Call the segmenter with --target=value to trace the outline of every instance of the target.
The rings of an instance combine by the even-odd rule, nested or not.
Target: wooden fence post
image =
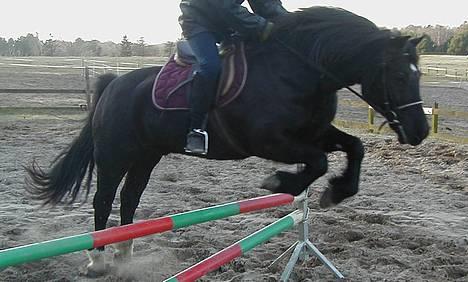
[[[85,68],[85,74],[86,92],[86,98],[87,108],[88,110],[91,109],[91,95],[90,84],[89,69],[87,65]]]
[[[438,125],[439,115],[438,108],[438,104],[439,103],[435,102],[432,108],[432,131],[434,134],[438,133]]]
[[[374,132],[374,124],[375,114],[375,110],[371,107],[369,105],[368,110],[368,127],[370,132]]]
[[[85,61],[82,57],[81,62],[82,74],[81,72],[82,77],[85,77]]]

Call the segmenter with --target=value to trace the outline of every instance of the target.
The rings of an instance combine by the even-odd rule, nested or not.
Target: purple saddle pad
[[[189,97],[192,85],[193,75],[193,65],[186,64],[178,62],[173,54],[155,79],[153,90],[153,102],[156,108],[160,110],[187,110],[190,108],[189,103]],[[217,94],[216,107],[221,107],[226,105],[235,99],[241,92],[245,84],[247,76],[247,64],[245,56],[243,43],[239,43],[231,46],[222,56],[222,63],[223,67]]]

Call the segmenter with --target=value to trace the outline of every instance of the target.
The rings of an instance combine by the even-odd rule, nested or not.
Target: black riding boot
[[[207,114],[215,98],[217,86],[217,79],[210,79],[198,74],[194,77],[190,102],[190,129],[187,138],[187,142],[184,150],[188,153],[206,155],[208,151],[208,134],[206,131]]]

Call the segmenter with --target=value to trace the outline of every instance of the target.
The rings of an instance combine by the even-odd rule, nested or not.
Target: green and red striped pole
[[[303,220],[303,215],[302,211],[296,211],[282,218],[228,247],[200,262],[181,272],[166,280],[163,282],[183,282],[194,281],[199,278],[244,254],[258,245],[263,243],[282,232],[291,228]]]
[[[290,204],[298,199],[288,194],[274,194],[266,196],[214,206],[206,208],[154,219],[141,221],[136,223],[78,235],[13,248],[0,251],[0,269],[6,267],[34,261],[41,259],[83,250],[95,248],[144,236],[160,233],[214,220],[220,219],[246,212],[255,211]]]

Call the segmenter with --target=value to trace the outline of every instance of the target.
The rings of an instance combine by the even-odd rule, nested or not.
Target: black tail
[[[62,151],[55,159],[52,163],[52,167],[47,171],[42,170],[34,160],[30,167],[25,167],[29,176],[26,180],[26,189],[32,194],[35,199],[44,200],[44,205],[48,204],[55,205],[62,201],[67,196],[71,197],[69,203],[73,203],[76,199],[78,195],[83,181],[86,176],[86,197],[89,194],[94,166],[94,146],[92,136],[92,121],[94,114],[96,105],[105,89],[116,77],[114,74],[104,74],[98,78],[95,86],[95,90],[93,100],[93,107],[91,108],[84,127],[77,138],[75,138],[68,148]]]

